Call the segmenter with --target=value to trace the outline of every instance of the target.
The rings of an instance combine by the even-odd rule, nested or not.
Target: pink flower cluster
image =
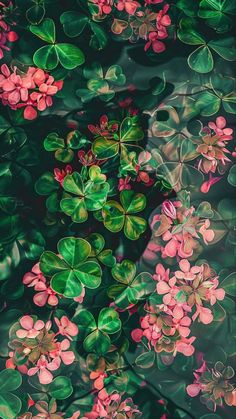
[[[192,206],[189,208],[184,207],[181,201],[176,201],[172,202],[167,200],[163,202],[161,209],[161,213],[154,215],[151,225],[153,232],[153,238],[149,243],[145,252],[145,256],[148,258],[152,258],[154,252],[161,252],[162,258],[170,257],[187,258],[191,257],[193,254],[195,249],[199,246],[198,242],[202,239],[206,245],[213,241],[215,235],[213,230],[209,228],[210,226],[210,219],[202,219],[198,216],[194,207]]]
[[[109,395],[105,392],[103,398],[95,397],[94,403],[92,411],[85,414],[81,416],[79,411],[75,412],[70,419],[101,419],[105,418],[110,419],[114,418],[121,417],[125,419],[135,419],[140,417],[141,413],[138,409],[136,405],[135,406],[131,397],[122,400],[122,396],[116,392],[114,392]]]
[[[3,104],[10,107],[13,111],[24,107],[24,118],[31,121],[37,117],[37,111],[43,111],[48,107],[52,106],[53,102],[52,97],[63,87],[63,81],[55,81],[54,78],[43,70],[33,67],[29,67],[26,73],[21,74],[15,66],[13,72],[11,72],[7,65],[4,63],[1,67],[0,78],[0,98]]]
[[[145,46],[144,49],[146,52],[151,46],[155,53],[160,53],[164,51],[165,51],[166,47],[164,43],[165,42],[161,42],[168,37],[168,33],[167,28],[171,25],[171,21],[170,17],[167,13],[169,9],[169,4],[166,4],[163,8],[163,9],[158,12],[156,19],[156,29],[155,31],[151,31],[148,36],[149,37],[148,41]]]
[[[233,130],[226,127],[227,122],[223,116],[216,117],[216,122],[209,122],[208,127],[204,127],[202,131],[201,144],[198,145],[197,150],[201,156],[201,157],[198,163],[198,169],[203,173],[209,175],[209,179],[202,184],[201,188],[201,192],[208,193],[212,185],[213,185],[221,179],[221,176],[214,177],[213,175],[218,171],[221,175],[225,171],[227,167],[227,163],[231,161],[226,155],[231,153],[227,148],[228,143],[233,137]]]
[[[119,12],[125,11],[128,15],[133,15],[136,11],[136,10],[140,5],[140,3],[134,0],[90,0],[91,3],[95,4],[98,8],[99,12],[98,13],[99,16],[108,15],[116,8]]]
[[[58,370],[62,362],[65,366],[73,363],[75,359],[75,354],[70,348],[71,342],[78,333],[78,327],[65,316],[60,319],[54,318],[58,330],[56,334],[51,330],[52,322],[48,320],[45,324],[42,320],[37,320],[35,316],[25,315],[13,327],[9,346],[14,350],[9,353],[10,357],[6,363],[6,368],[18,368],[20,372],[30,376],[38,374],[40,384],[49,384],[53,379],[52,372]],[[58,341],[58,336],[63,339]]]
[[[28,287],[32,287],[37,292],[32,299],[37,306],[42,307],[46,305],[55,306],[59,304],[59,300],[62,296],[57,294],[56,292],[52,290],[46,279],[40,270],[38,262],[33,267],[31,272],[27,272],[24,276],[22,281],[24,285]],[[83,287],[81,295],[73,299],[78,303],[82,303],[85,295],[85,291]],[[62,177],[63,182],[64,177]]]
[[[0,59],[2,59],[4,55],[4,50],[6,51],[10,51],[10,49],[7,45],[7,42],[15,42],[18,38],[18,36],[16,32],[11,30],[11,26],[6,20],[6,13],[5,15],[6,8],[12,6],[12,2],[8,1],[6,1],[7,5],[2,2],[0,2]]]
[[[186,356],[191,356],[195,350],[192,344],[196,338],[188,336],[191,334],[190,326],[196,319],[203,324],[210,324],[213,320],[212,310],[204,305],[213,306],[219,300],[223,300],[225,296],[225,292],[222,288],[218,288],[219,283],[218,278],[213,270],[206,264],[191,266],[188,260],[182,259],[179,263],[180,270],[175,271],[170,278],[170,269],[166,270],[160,262],[156,267],[156,274],[152,275],[156,282],[156,294],[161,297],[161,301],[151,300],[150,304],[145,305],[148,312],[140,321],[141,329],[135,329],[132,333],[132,337],[136,342],[140,342],[144,336],[148,341],[149,345],[154,347],[157,352],[163,351],[173,353],[174,357],[178,351]]]
[[[220,165],[225,166],[227,162],[230,162],[230,159],[225,155],[231,152],[226,148],[228,141],[232,140],[233,129],[226,127],[226,122],[225,118],[221,116],[216,118],[216,123],[212,122],[208,122],[208,128],[203,129],[204,134],[201,139],[202,143],[198,145],[197,150],[201,155],[202,157],[199,162],[198,167],[203,173],[209,174],[211,172],[215,174]]]

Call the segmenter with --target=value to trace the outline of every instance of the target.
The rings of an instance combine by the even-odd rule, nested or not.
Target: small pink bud
[[[162,212],[167,216],[173,219],[176,219],[176,209],[173,204],[170,200],[167,200],[163,202],[162,207]]]

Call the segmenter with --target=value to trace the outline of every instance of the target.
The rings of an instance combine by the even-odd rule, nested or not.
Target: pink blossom
[[[209,180],[204,182],[201,186],[200,190],[201,190],[202,193],[208,193],[211,187],[216,183],[220,181],[222,177],[221,176],[219,177],[213,177],[210,171],[209,176]]]
[[[55,317],[54,319],[57,326],[59,330],[58,333],[59,334],[63,336],[65,336],[70,340],[72,340],[72,336],[73,337],[77,336],[78,332],[78,328],[76,324],[70,321],[67,316],[62,316],[60,320],[59,319]]]
[[[44,322],[40,320],[37,320],[34,324],[34,321],[32,317],[28,315],[24,315],[19,321],[19,322],[23,329],[18,329],[16,332],[17,337],[22,339],[27,338],[34,338],[38,336],[40,332],[45,326]],[[49,329],[50,328],[50,324],[48,324]]]
[[[36,263],[32,268],[31,272],[27,272],[24,276],[22,281],[24,285],[26,285],[29,287],[34,287],[37,283],[41,281],[45,282],[46,280],[39,268],[39,263]]]
[[[225,297],[225,290],[222,288],[217,288],[219,284],[219,282],[217,278],[214,278],[212,281],[213,285],[207,290],[207,294],[206,297],[210,302],[211,305],[213,305],[218,301],[216,300],[222,301]]]
[[[62,186],[63,181],[67,174],[71,174],[73,171],[72,167],[70,165],[66,165],[65,169],[61,169],[57,168],[54,169],[54,177]]]
[[[119,191],[125,190],[129,190],[131,189],[131,185],[129,183],[131,179],[129,176],[124,177],[126,178],[121,178],[119,179],[118,188]]]
[[[159,40],[160,39],[165,39],[168,35],[167,30],[166,28],[171,25],[171,20],[169,16],[167,13],[169,9],[169,5],[167,4],[163,7],[162,11],[161,9],[157,15],[156,24],[158,32],[157,32]]]
[[[104,14],[106,15],[110,14],[112,10],[112,6],[113,0],[90,0],[92,3],[97,5],[99,9],[99,13],[100,15]]]
[[[60,365],[60,363],[55,358],[52,362],[48,362],[45,356],[41,354],[41,356],[37,362],[36,366],[29,369],[28,372],[29,377],[38,373],[39,381],[42,384],[48,384],[52,382],[53,378],[53,376],[50,371],[54,371],[58,369]]]
[[[133,15],[136,11],[136,10],[140,5],[137,1],[131,0],[117,0],[117,2],[116,6],[119,12],[125,10],[129,15]]]
[[[131,333],[131,336],[134,341],[136,342],[140,342],[142,339],[143,333],[142,329],[139,329],[138,328],[134,329]]]
[[[165,200],[162,205],[162,210],[164,214],[172,219],[176,219],[176,209],[172,202],[168,200]]]
[[[189,338],[184,338],[183,336],[181,340],[176,342],[176,351],[181,353],[186,356],[192,356],[195,350],[192,344],[196,339],[197,338],[193,336]]]
[[[192,317],[193,321],[195,321],[197,317],[199,317],[199,321],[204,324],[210,324],[213,320],[213,315],[210,309],[197,304],[196,307],[196,311]]]
[[[206,219],[202,225],[199,230],[199,232],[202,236],[205,244],[207,245],[209,241],[210,242],[214,240],[215,234],[213,230],[208,228],[210,227],[210,223],[209,219]]]
[[[165,51],[166,47],[164,43],[163,42],[159,40],[159,37],[157,32],[150,32],[149,35],[149,39],[147,43],[145,45],[144,50],[147,51],[151,46],[155,53],[161,53],[161,52]]]
[[[157,263],[155,271],[156,271],[156,274],[153,275],[153,279],[157,280],[158,281],[164,281],[168,282],[169,280],[169,275],[170,269],[166,269],[166,271],[164,267],[161,263]]]
[[[42,307],[47,303],[52,306],[56,306],[58,303],[58,299],[55,292],[51,289],[51,287],[46,285],[45,282],[41,281],[39,283],[35,285],[34,289],[36,290],[34,291],[39,291],[33,298],[34,303],[39,306]]]
[[[182,271],[176,271],[175,273],[175,277],[179,279],[184,279],[188,281],[189,279],[190,281],[194,280],[197,274],[202,271],[202,267],[200,266],[196,266],[190,267],[190,264],[187,259],[183,259],[179,262],[179,266],[181,270]]]
[[[232,135],[233,131],[231,128],[225,128],[226,126],[226,119],[222,116],[220,116],[216,118],[216,122],[210,122],[208,123],[208,127],[214,131],[217,135],[221,136],[227,136],[229,140],[232,139]],[[225,141],[225,137],[224,138]]]
[[[57,343],[57,349],[52,351],[50,351],[50,356],[56,360],[58,365],[60,365],[61,360],[65,365],[69,365],[73,363],[75,359],[75,355],[73,351],[68,351],[68,350],[70,346],[70,342],[68,339],[64,339],[63,341]]]

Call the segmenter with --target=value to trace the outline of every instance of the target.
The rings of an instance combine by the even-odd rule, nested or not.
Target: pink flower
[[[176,286],[176,279],[177,278],[173,277],[167,282],[162,280],[157,283],[156,288],[158,294],[160,295],[164,295],[163,299],[163,303],[166,305],[175,305],[175,302],[174,297],[176,294],[178,290]]]
[[[176,219],[176,209],[172,202],[168,200],[165,200],[162,205],[162,211],[166,216],[171,218],[172,219]]]
[[[16,332],[17,337],[22,339],[27,338],[34,338],[38,336],[40,332],[45,326],[44,322],[40,320],[37,320],[34,325],[34,321],[32,317],[28,315],[24,315],[19,321],[19,322],[23,329],[18,329]]]
[[[34,287],[37,283],[41,281],[45,282],[46,280],[39,268],[39,262],[32,267],[32,271],[25,274],[22,281],[24,285],[26,285],[29,287]]]
[[[196,311],[192,317],[193,321],[195,321],[197,317],[199,317],[199,321],[204,324],[209,324],[213,321],[213,317],[212,313],[210,309],[197,304],[196,307]]]
[[[162,264],[158,263],[156,266],[156,274],[153,275],[153,279],[157,280],[158,281],[164,281],[168,282],[169,280],[169,275],[170,269],[166,269],[166,271],[164,267]]]
[[[34,375],[38,372],[39,382],[42,384],[48,384],[52,382],[53,378],[53,376],[50,371],[54,371],[58,369],[60,367],[60,363],[55,358],[52,362],[48,362],[45,356],[41,354],[41,356],[37,362],[36,367],[33,367],[28,370],[28,375],[30,376]]]
[[[217,288],[219,284],[219,282],[217,278],[214,278],[212,281],[213,285],[207,291],[206,297],[210,302],[211,305],[213,305],[218,301],[216,300],[222,301],[225,297],[225,290],[222,288]]]
[[[225,128],[226,126],[226,121],[224,117],[222,116],[220,116],[216,118],[216,122],[209,122],[208,125],[216,134],[220,136],[226,136],[228,140],[232,139],[232,135],[233,131],[231,128]],[[224,137],[224,141],[225,140],[227,139]]]
[[[151,46],[155,53],[160,53],[164,51],[165,51],[166,48],[164,43],[163,42],[159,40],[159,37],[157,32],[150,32],[149,35],[149,39],[147,43],[145,45],[144,50],[147,51]]]
[[[197,338],[193,336],[189,338],[186,338],[182,337],[181,340],[176,342],[176,351],[181,353],[186,356],[190,356],[194,354],[195,349],[192,344],[196,339]]]
[[[54,177],[62,186],[63,181],[67,174],[71,174],[73,171],[72,167],[70,165],[66,165],[65,169],[61,169],[57,168],[54,169]]]
[[[202,236],[205,244],[207,245],[209,241],[210,242],[214,240],[215,234],[213,230],[209,229],[210,225],[210,223],[209,219],[206,219],[202,225],[199,230],[199,232]]]
[[[178,279],[184,279],[188,281],[190,280],[191,281],[195,279],[196,275],[202,271],[202,267],[200,266],[196,266],[190,267],[190,264],[187,259],[183,259],[179,262],[179,266],[181,270],[182,271],[176,271],[175,273],[175,277]]]
[[[76,324],[70,321],[66,316],[62,316],[60,320],[59,319],[55,317],[54,319],[57,326],[59,330],[58,333],[59,334],[63,336],[65,336],[69,339],[72,340],[72,336],[73,337],[77,336],[78,332],[78,328]]]
[[[51,289],[51,287],[46,285],[45,282],[41,281],[35,285],[35,291],[41,291],[34,295],[33,300],[36,305],[40,307],[42,307],[47,303],[52,306],[56,306],[58,303],[58,299],[55,292]]]
[[[201,186],[200,190],[201,190],[202,193],[208,193],[211,187],[216,183],[220,181],[222,177],[221,176],[219,177],[213,177],[210,171],[209,176],[209,180],[204,182]]]
[[[100,15],[104,14],[106,15],[110,14],[112,10],[112,6],[113,0],[89,0],[93,3],[97,5],[99,9],[99,13]]]
[[[129,190],[131,189],[131,185],[129,183],[131,179],[129,176],[124,177],[126,178],[121,178],[119,179],[118,188],[119,191],[125,190]]]
[[[62,342],[58,342],[57,345],[58,346],[56,350],[50,351],[50,356],[56,360],[58,365],[60,365],[61,360],[65,365],[69,365],[73,363],[75,359],[75,355],[73,351],[68,351],[68,350],[70,346],[70,342],[68,339],[64,339]]]
[[[140,342],[142,340],[143,334],[143,330],[141,329],[135,328],[137,329],[135,329],[131,332],[131,336],[134,341],[136,342]]]
[[[117,0],[117,4],[116,6],[119,12],[125,10],[128,14],[133,15],[136,11],[136,10],[140,5],[137,1],[131,0]]]
[[[189,327],[191,324],[191,319],[187,316],[183,316],[185,317],[179,318],[181,319],[173,318],[173,323],[177,331],[178,329],[180,336],[186,338],[190,333],[191,332]]]
[[[161,9],[157,15],[156,24],[158,32],[157,31],[159,40],[160,39],[164,39],[168,37],[167,29],[166,28],[171,25],[171,20],[169,16],[169,15],[166,14],[169,9],[169,5],[167,3],[162,10]]]

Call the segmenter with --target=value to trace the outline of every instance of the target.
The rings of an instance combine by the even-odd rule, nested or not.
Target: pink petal
[[[24,339],[27,335],[28,331],[27,333],[27,330],[20,329],[16,331],[16,335],[19,339],[20,338]]]
[[[143,334],[143,331],[142,330],[137,328],[138,329],[134,329],[131,333],[131,336],[134,341],[136,342],[140,342],[142,338]]]
[[[167,245],[165,247],[165,252],[167,256],[172,257],[176,256],[176,255],[178,248],[178,242],[176,241],[177,240],[171,239]]]
[[[217,128],[223,129],[226,125],[226,121],[224,117],[221,116],[216,118],[216,122]]]
[[[48,299],[48,304],[52,306],[56,306],[58,303],[58,298],[54,295],[50,295]]]
[[[34,295],[33,300],[36,305],[40,307],[43,307],[47,302],[48,294],[45,292],[41,292]]]
[[[162,295],[163,294],[167,294],[165,293],[169,292],[170,288],[168,284],[166,282],[162,281],[161,281],[159,282],[158,282],[156,287],[158,294]]]
[[[75,359],[75,353],[74,355],[73,351],[65,351],[67,352],[62,352],[61,354],[61,358],[63,362],[65,365],[69,365],[73,363]]]
[[[34,368],[30,368],[27,373],[29,376],[35,375],[38,371],[39,370],[38,367],[32,367]]]
[[[174,318],[179,319],[181,319],[183,317],[184,313],[182,307],[176,306],[175,305],[173,312],[173,314]]]
[[[189,272],[190,268],[190,264],[188,260],[186,259],[184,259],[180,261],[179,264],[181,270],[185,273]]]
[[[31,106],[26,106],[25,110],[24,111],[24,118],[27,120],[34,120],[37,116],[37,111]]]
[[[41,320],[37,320],[34,326],[35,329],[38,330],[38,331],[43,329],[45,325],[43,321]]]
[[[201,389],[199,384],[190,384],[192,385],[188,385],[186,388],[187,393],[190,397],[194,397],[198,395],[199,394]]]
[[[53,379],[53,375],[46,369],[43,369],[39,371],[39,382],[42,384],[47,384],[51,383]]]
[[[20,324],[24,329],[29,330],[33,328],[34,323],[32,317],[28,315],[26,315],[22,317],[19,322],[20,322]]]

